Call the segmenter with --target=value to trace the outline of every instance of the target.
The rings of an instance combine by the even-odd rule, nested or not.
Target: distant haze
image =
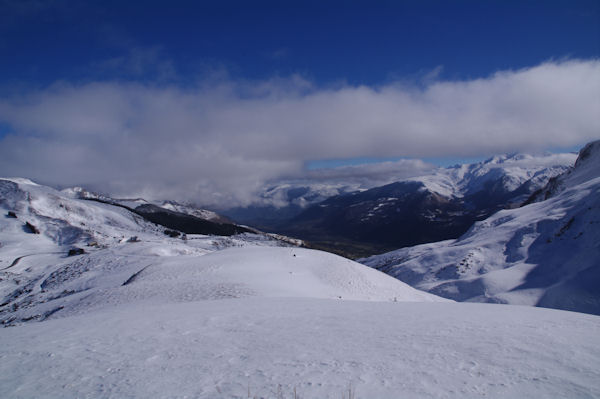
[[[549,61],[527,69],[498,71],[487,78],[457,81],[432,79],[425,82],[400,81],[374,87],[343,84],[320,86],[298,75],[261,81],[237,80],[221,76],[207,79],[190,86],[101,81],[83,83],[59,82],[51,86],[0,98],[0,122],[7,133],[0,140],[0,175],[26,177],[53,185],[81,185],[114,194],[190,200],[205,205],[246,205],[253,201],[258,190],[267,182],[286,177],[319,177],[319,172],[305,170],[305,162],[313,160],[364,157],[469,157],[517,151],[535,151],[579,145],[597,138],[600,134],[600,60]],[[406,161],[391,165],[399,175],[411,175],[432,167],[419,161]],[[386,165],[342,169],[341,174],[387,173]]]

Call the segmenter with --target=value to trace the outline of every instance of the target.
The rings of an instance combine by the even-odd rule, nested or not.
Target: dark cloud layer
[[[298,76],[254,82],[219,79],[204,81],[191,87],[115,82],[97,82],[82,84],[58,83],[46,89],[0,99],[0,122],[10,125],[12,132],[0,140],[0,174],[26,177],[57,185],[84,184],[110,193],[186,199],[205,204],[248,204],[264,183],[285,176],[303,176],[303,166],[307,160],[364,157],[462,157],[486,154],[573,146],[598,137],[600,130],[600,60],[572,60],[546,63],[528,69],[499,72],[487,78],[464,81],[429,81],[423,86],[395,83],[379,87],[353,86],[317,87]],[[349,169],[358,175],[366,168]]]

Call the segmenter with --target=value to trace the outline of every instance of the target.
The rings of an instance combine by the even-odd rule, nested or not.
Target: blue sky
[[[3,61],[0,65],[1,85],[49,85],[57,80],[124,79],[146,80],[171,79],[184,82],[212,69],[224,68],[235,77],[258,79],[299,73],[319,84],[334,84],[340,81],[356,84],[376,85],[397,79],[415,79],[439,68],[441,75],[449,79],[469,79],[486,76],[498,70],[523,68],[561,57],[580,58],[598,57],[600,53],[600,4],[597,0],[587,1],[323,1],[62,1],[1,0],[0,5],[0,49]],[[159,65],[146,65],[137,71],[110,68],[110,59],[129,56],[136,50],[146,51],[147,63],[170,63],[173,76],[161,76]]]
[[[164,1],[0,0],[0,171],[59,185],[84,184],[110,191],[133,190],[150,195],[190,192],[209,203],[223,201],[249,202],[249,195],[268,181],[302,174],[305,169],[400,159],[420,158],[443,165],[514,151],[572,150],[599,136],[600,124],[600,4],[596,1]]]

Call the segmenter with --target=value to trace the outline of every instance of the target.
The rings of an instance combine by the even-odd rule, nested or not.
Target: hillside
[[[226,236],[243,233],[254,232],[249,229],[233,223],[228,219],[214,212],[189,205],[183,205],[173,201],[164,201],[157,203],[152,203],[142,198],[126,199],[116,199],[88,191],[80,187],[66,189],[61,191],[62,195],[75,199],[81,199],[103,203],[120,207],[140,216],[149,221],[180,233],[221,235]]]
[[[600,209],[600,142],[596,141],[587,145],[582,151],[573,169],[551,180],[546,187],[535,194],[528,205],[520,208],[500,211],[485,220],[478,222],[465,234],[458,239],[406,248],[361,260],[365,264],[385,272],[420,289],[459,301],[491,302],[541,306],[600,314]]]

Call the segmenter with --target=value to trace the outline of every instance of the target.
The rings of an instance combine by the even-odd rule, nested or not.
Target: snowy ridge
[[[277,208],[293,205],[303,209],[312,204],[320,202],[332,196],[359,190],[363,187],[357,183],[318,183],[303,181],[297,182],[286,182],[269,187],[265,189],[262,195],[262,202],[267,205],[273,205]]]
[[[158,204],[160,207],[177,212],[188,214],[199,218],[211,221],[220,222],[229,221],[223,217],[215,212],[203,209],[198,208],[190,205],[183,205],[178,203],[174,201],[163,201],[162,203]]]
[[[199,208],[192,205],[184,205],[171,200],[154,202],[148,201],[142,198],[113,198],[100,194],[88,191],[81,187],[64,188],[60,193],[75,199],[88,199],[99,200],[108,203],[121,205],[128,208],[135,209],[140,206],[145,205],[155,205],[161,208],[193,216],[202,219],[219,223],[230,223],[230,221],[217,213],[209,210]]]
[[[500,211],[483,221],[476,223],[468,232],[458,239],[406,248],[361,260],[365,264],[386,272],[415,287],[449,298],[461,301],[490,302],[542,306],[600,314],[600,219],[600,142],[594,142],[584,148],[574,168],[548,183],[553,194],[545,201],[535,203],[516,209]]]
[[[136,234],[146,234],[155,235],[161,233],[163,229],[122,208],[73,198],[66,193],[21,179],[0,179],[0,206],[7,211],[13,211],[18,216],[18,220],[4,220],[5,223],[12,222],[14,228],[27,222],[36,227],[43,237],[50,239],[55,245],[86,245],[94,242],[99,245],[110,245]],[[21,239],[20,234],[15,240]],[[3,228],[9,227],[3,223]]]
[[[536,156],[525,154],[519,154],[495,156],[478,163],[462,165],[458,165],[444,169],[440,168],[432,174],[408,179],[408,181],[421,182],[427,190],[448,197],[464,197],[485,189],[488,184],[500,184],[504,192],[513,192],[528,182],[535,187],[542,187],[551,178],[565,172],[572,166],[576,159],[576,154],[564,153],[566,154],[548,154]]]
[[[340,300],[407,301],[442,301],[443,299],[416,290],[390,277],[343,258],[317,251],[297,248],[273,248],[274,241],[254,241],[240,237],[234,241],[213,243],[204,237],[192,238],[189,245],[172,242],[145,242],[125,244],[86,255],[58,260],[58,265],[49,265],[41,269],[25,262],[8,276],[7,283],[30,276],[34,286],[8,291],[1,314],[5,324],[83,314],[102,308],[120,306],[137,302],[172,303],[255,297],[270,297],[325,298]],[[24,272],[23,267],[32,269]]]
[[[600,141],[596,141],[587,144],[581,151],[574,168],[561,175],[557,176],[549,181],[548,185],[540,190],[536,191],[528,201],[529,202],[541,201],[559,193],[567,186],[574,186],[585,182],[598,176],[598,170],[600,170],[600,157],[596,154],[600,153]]]

